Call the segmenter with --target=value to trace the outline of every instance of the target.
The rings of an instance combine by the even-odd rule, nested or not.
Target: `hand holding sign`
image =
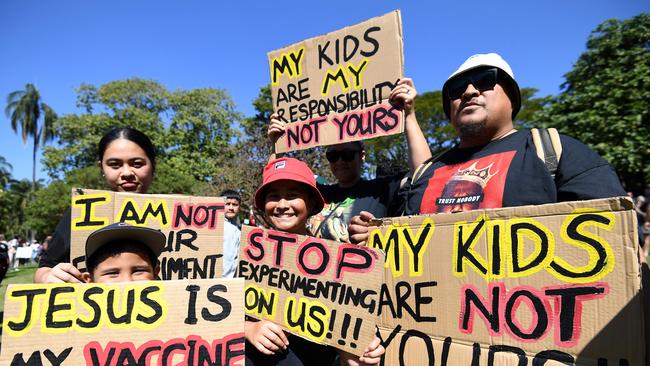
[[[45,283],[82,283],[82,275],[80,271],[70,263],[58,263],[55,267],[41,270],[44,272],[47,271],[43,277],[38,282]]]
[[[269,127],[267,131],[267,135],[269,138],[272,144],[276,145],[275,144],[280,137],[285,133],[286,122],[282,121],[277,113],[273,113],[270,117],[270,123]]]
[[[391,91],[389,96],[389,100],[393,103],[399,105],[402,110],[407,117],[416,111],[414,109],[415,98],[417,94],[413,81],[409,78],[405,78],[400,80],[397,84]]]
[[[261,320],[263,321],[246,321],[245,332],[247,340],[252,344],[262,353],[267,355],[271,355],[281,350],[285,350],[289,344],[289,342],[285,333],[281,326],[269,321]]]
[[[367,245],[367,241],[369,234],[369,227],[372,221],[375,217],[370,213],[366,211],[361,211],[359,215],[352,217],[350,224],[348,227],[349,236],[352,243],[355,243],[359,245]]]
[[[273,106],[279,120],[287,121],[286,132],[275,144],[276,152],[284,152],[396,134],[404,131],[403,113],[389,102],[389,94],[403,75],[403,56],[401,18],[398,10],[382,16],[323,36],[313,38],[269,53],[268,57],[271,77]]]
[[[368,346],[364,349],[362,357],[359,357],[347,352],[341,352],[340,357],[341,365],[350,366],[363,366],[376,365],[380,363],[382,357],[385,353],[385,347],[381,344],[381,340],[379,337],[375,336]]]

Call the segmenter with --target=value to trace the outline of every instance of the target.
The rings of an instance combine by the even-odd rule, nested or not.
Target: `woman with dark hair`
[[[115,192],[123,192],[146,193],[153,180],[156,153],[153,145],[148,137],[143,133],[135,129],[127,127],[118,127],[111,130],[103,136],[98,145],[99,154],[97,163],[108,187]],[[34,276],[34,283],[47,283],[68,282],[72,283],[81,282],[81,272],[70,263],[71,219],[71,210],[68,209],[56,227],[54,235],[48,249],[41,258],[38,268]]]

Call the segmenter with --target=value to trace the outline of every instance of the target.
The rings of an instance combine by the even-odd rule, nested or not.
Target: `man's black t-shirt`
[[[59,263],[65,263],[70,262],[71,231],[71,209],[68,208],[57,225],[51,241],[49,244],[48,248],[41,256],[39,263],[39,267],[49,267],[51,268],[55,266]]]
[[[519,131],[483,146],[471,148],[453,148],[428,165],[420,176],[414,176],[413,181],[405,187],[401,195],[406,198],[405,214],[424,214],[442,212],[466,211],[475,209],[507,207],[621,196],[625,193],[614,171],[607,162],[581,142],[567,136],[561,135],[562,153],[554,180],[545,165],[538,156],[529,131]]]
[[[318,214],[313,216],[310,222],[311,229],[314,235],[324,238],[344,242],[349,242],[347,227],[352,217],[363,211],[371,212],[375,217],[384,217],[391,216],[392,212],[389,212],[390,205],[400,185],[401,176],[392,176],[367,180],[361,179],[353,187],[341,188],[337,184],[329,185],[317,185],[326,202],[324,209]]]

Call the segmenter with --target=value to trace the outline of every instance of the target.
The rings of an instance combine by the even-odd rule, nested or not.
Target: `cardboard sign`
[[[273,108],[282,120],[289,122],[283,135],[275,145],[276,152],[284,152],[365,139],[400,133],[404,131],[403,112],[389,103],[388,98],[391,91],[403,74],[403,49],[400,11],[396,10],[388,14],[321,36],[309,39],[269,53],[268,57],[271,77]]]
[[[242,304],[244,280],[240,279],[212,279],[206,280],[133,282],[115,284],[36,284],[10,285],[6,292],[0,364],[5,365],[172,365],[244,365],[244,313]]]
[[[375,336],[379,293],[383,277],[383,255],[374,249],[266,229],[244,226],[242,230],[239,275],[246,280],[245,303],[246,314],[257,319],[273,321],[294,334],[318,343],[331,345],[359,356]]]
[[[159,257],[161,267],[160,276],[162,280],[209,278],[222,277],[223,271],[224,201],[222,197],[207,197],[172,195],[156,195],[110,192],[112,191],[72,189],[71,253],[71,261],[78,269],[85,270],[85,245],[87,237],[97,229],[116,222],[122,222],[159,229],[167,236],[167,248]]]
[[[379,304],[381,337],[387,350],[385,365],[643,365],[645,341],[637,249],[636,219],[631,201],[625,197],[599,200],[421,216],[386,219],[370,233],[369,246],[386,250],[386,280]]]

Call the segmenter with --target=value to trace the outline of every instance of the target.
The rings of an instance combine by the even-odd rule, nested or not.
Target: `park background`
[[[448,76],[472,53],[498,52],[510,63],[523,93],[523,107],[516,121],[517,127],[552,126],[587,143],[613,164],[626,187],[638,194],[650,180],[650,123],[647,102],[650,97],[650,6],[648,0],[442,2],[334,1],[248,1],[226,2],[190,1],[0,1],[0,104],[4,112],[10,97],[39,96],[41,115],[37,127],[48,125],[51,139],[38,141],[32,182],[34,135],[20,120],[13,130],[10,108],[0,115],[0,234],[26,236],[32,228],[38,241],[50,234],[69,203],[70,187],[103,188],[103,181],[95,164],[97,140],[113,125],[129,125],[147,132],[160,151],[156,180],[150,192],[216,195],[227,187],[242,190],[244,215],[248,214],[254,191],[260,182],[260,171],[270,152],[265,129],[271,109],[267,52],[400,8],[403,22],[405,75],[414,79],[419,94],[416,104],[417,116],[434,153],[454,143],[455,137],[443,115],[440,89]],[[369,177],[404,170],[407,162],[403,136],[369,140],[365,175]],[[326,181],[333,179],[321,150],[315,149],[298,153]]]

